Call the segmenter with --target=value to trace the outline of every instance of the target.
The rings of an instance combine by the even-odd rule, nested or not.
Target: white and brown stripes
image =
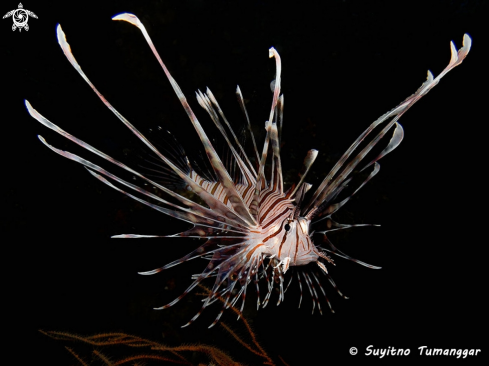
[[[380,165],[376,162],[397,147],[403,139],[403,130],[398,121],[406,111],[433,88],[445,74],[462,62],[470,50],[471,39],[465,34],[463,47],[457,52],[452,42],[450,63],[435,79],[429,71],[427,81],[413,94],[395,108],[372,123],[347,150],[311,196],[307,196],[311,185],[304,180],[318,154],[317,150],[310,150],[305,159],[296,184],[284,191],[280,146],[283,124],[283,96],[281,92],[281,58],[273,47],[268,54],[275,59],[276,68],[271,109],[265,126],[266,132],[261,156],[258,150],[241,90],[237,88],[236,93],[253,145],[253,155],[249,157],[214,95],[208,88],[205,93],[197,92],[197,102],[206,111],[224,139],[227,154],[219,156],[180,88],[161,59],[144,27],[136,16],[125,13],[112,18],[131,23],[139,28],[169,81],[200,139],[211,168],[208,173],[191,163],[181,147],[158,148],[152,143],[113,107],[93,85],[75,59],[61,27],[57,28],[58,41],[68,60],[101,100],[149,149],[148,171],[158,174],[155,181],[107,155],[58,127],[40,114],[26,101],[27,112],[39,122],[89,151],[131,174],[152,187],[151,191],[121,178],[102,167],[71,153],[51,146],[39,135],[40,140],[53,151],[84,166],[93,176],[112,188],[151,208],[192,225],[187,231],[167,236],[203,238],[207,241],[185,256],[156,269],[140,273],[150,275],[196,258],[205,258],[208,262],[202,273],[192,276],[193,282],[182,295],[158,309],[164,309],[174,305],[204,280],[213,278],[214,284],[201,309],[186,325],[195,321],[206,307],[222,298],[223,305],[211,327],[217,323],[225,309],[236,306],[241,299],[241,311],[245,304],[247,286],[254,281],[258,295],[257,306],[267,306],[277,283],[279,288],[277,306],[282,300],[291,280],[284,290],[284,275],[289,269],[313,263],[316,267],[295,272],[301,292],[299,306],[302,301],[302,283],[306,284],[315,308],[322,314],[318,287],[331,310],[331,305],[318,277],[321,272],[341,296],[345,297],[338,289],[328,272],[327,265],[335,265],[328,253],[375,269],[379,268],[353,258],[338,249],[327,237],[329,232],[367,225],[349,225],[336,223],[331,217],[379,171]],[[373,165],[371,172],[345,196],[346,188],[352,182],[357,170],[361,171]],[[385,148],[365,165],[364,160],[375,146],[388,135],[391,136]],[[204,203],[197,203],[176,192],[176,182],[197,195]],[[113,236],[119,238],[137,238],[164,237],[157,235],[123,234]],[[329,248],[323,248],[313,242],[312,234],[319,234]],[[268,286],[265,296],[261,302],[259,280],[264,278]],[[310,232],[310,225],[321,225],[326,228]],[[364,148],[358,148],[365,141]]]

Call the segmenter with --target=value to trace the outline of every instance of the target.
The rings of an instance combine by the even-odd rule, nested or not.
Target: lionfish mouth
[[[276,70],[270,114],[265,125],[266,135],[261,154],[258,150],[242,94],[238,85],[236,93],[253,145],[253,153],[249,157],[225,116],[215,97],[208,88],[205,93],[198,91],[196,95],[198,103],[208,114],[220,132],[230,152],[225,162],[221,159],[198,120],[183,93],[159,56],[144,26],[135,15],[125,13],[115,16],[112,20],[123,20],[139,28],[162,68],[194,127],[203,145],[212,170],[205,174],[195,169],[178,143],[162,153],[106,100],[90,81],[75,59],[61,26],[57,27],[58,42],[69,61],[107,107],[147,146],[155,162],[164,166],[157,179],[151,179],[70,134],[48,120],[36,111],[26,99],[25,104],[31,116],[44,125],[93,153],[136,176],[159,191],[159,195],[124,180],[95,164],[69,152],[60,150],[50,145],[39,135],[40,140],[53,151],[84,166],[95,177],[112,188],[158,211],[193,225],[190,230],[169,236],[203,238],[208,240],[189,254],[160,268],[140,274],[154,274],[183,262],[200,257],[209,260],[201,274],[192,277],[194,281],[183,294],[168,304],[156,309],[165,309],[175,304],[205,279],[215,276],[215,282],[201,309],[184,327],[193,322],[207,306],[219,299],[223,300],[223,306],[211,327],[216,324],[225,309],[236,305],[241,298],[240,313],[244,306],[247,287],[253,280],[258,294],[257,306],[266,306],[276,283],[279,287],[278,305],[284,298],[284,294],[293,278],[297,278],[302,295],[302,279],[313,298],[313,313],[316,305],[322,314],[321,305],[316,287],[321,291],[328,306],[332,309],[318,275],[324,275],[343,297],[328,273],[326,264],[334,264],[328,254],[348,259],[370,268],[379,268],[350,257],[335,247],[328,238],[328,232],[366,225],[349,225],[336,223],[331,217],[380,170],[379,160],[398,146],[403,138],[403,130],[398,121],[408,109],[435,86],[444,75],[464,60],[471,48],[471,38],[465,34],[462,48],[457,51],[452,41],[450,64],[435,78],[428,70],[428,78],[415,93],[371,124],[347,150],[312,194],[311,184],[305,182],[306,175],[317,156],[317,150],[310,150],[305,159],[297,181],[284,191],[280,150],[284,100],[281,94],[281,58],[274,48],[270,48],[270,57],[275,59]],[[387,146],[369,162],[364,159],[376,144],[387,135],[391,136]],[[358,173],[368,174],[346,198],[340,194]],[[195,202],[177,192],[184,187],[198,196],[203,203]],[[265,299],[260,301],[259,282],[264,278],[268,284]],[[112,236],[118,238],[163,237],[155,235],[124,234]],[[285,287],[284,273],[290,268],[297,269]],[[312,241],[316,234],[329,248],[323,248]],[[311,262],[317,264],[318,272],[309,269],[299,270]],[[120,187],[128,188],[146,199],[128,193]],[[173,203],[159,196],[162,195],[179,203]],[[264,173],[267,160],[270,173]],[[310,232],[310,225],[315,225],[315,231]],[[367,144],[359,145],[368,137]],[[375,128],[378,132],[370,135]]]

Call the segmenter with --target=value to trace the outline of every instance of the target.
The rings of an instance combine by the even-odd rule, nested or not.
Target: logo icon
[[[3,19],[12,16],[13,20],[13,24],[12,29],[14,31],[18,28],[20,33],[23,27],[27,32],[29,29],[29,27],[27,23],[30,16],[37,19],[39,17],[32,12],[28,10],[23,9],[23,7],[22,3],[19,3],[18,8],[8,12],[8,13],[3,16]]]

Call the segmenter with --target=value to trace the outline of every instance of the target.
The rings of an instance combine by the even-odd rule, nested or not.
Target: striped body
[[[189,175],[192,180],[205,190],[229,207],[232,208],[232,205],[227,198],[225,189],[220,182],[215,182],[209,181],[202,177],[192,170]],[[239,194],[243,199],[244,202],[250,204],[253,197],[253,190],[251,186],[237,183],[239,184],[235,184],[236,188]],[[185,189],[192,191],[191,185],[185,184]]]
[[[195,258],[207,258],[207,265],[200,274],[192,277],[194,281],[181,296],[159,309],[163,309],[175,304],[203,280],[213,278],[214,284],[200,311],[186,325],[194,321],[205,308],[219,299],[223,299],[224,304],[212,326],[217,322],[225,309],[236,305],[241,298],[241,311],[244,307],[247,287],[253,282],[258,293],[258,305],[266,306],[277,283],[279,288],[278,305],[285,297],[284,275],[290,267],[296,269],[290,279],[297,278],[302,297],[302,283],[306,284],[313,300],[313,312],[316,306],[322,312],[318,292],[331,307],[319,276],[325,277],[342,296],[327,271],[327,265],[334,264],[330,254],[351,260],[369,268],[379,268],[350,257],[335,247],[328,238],[328,232],[366,225],[346,225],[335,222],[332,217],[356,192],[378,173],[380,166],[377,161],[397,147],[403,139],[403,130],[398,120],[407,110],[437,84],[446,73],[463,61],[470,49],[471,39],[465,34],[463,47],[457,52],[451,42],[451,59],[447,67],[435,79],[429,71],[428,78],[417,91],[398,106],[372,123],[347,150],[315,190],[304,180],[318,153],[315,149],[308,152],[296,182],[284,186],[280,150],[284,98],[280,93],[281,61],[276,49],[270,48],[270,55],[277,63],[270,114],[265,124],[266,136],[260,153],[251,129],[250,121],[240,89],[236,90],[237,99],[244,114],[254,153],[248,154],[236,135],[211,91],[196,93],[197,102],[209,115],[221,134],[229,153],[224,163],[194,113],[185,96],[159,56],[148,34],[138,18],[131,14],[120,14],[112,19],[126,21],[138,27],[155,55],[202,142],[212,170],[204,173],[195,169],[180,145],[164,151],[158,149],[108,102],[90,81],[75,59],[61,27],[57,28],[58,41],[66,57],[102,101],[148,148],[151,164],[161,166],[163,170],[155,180],[116,160],[58,127],[40,114],[26,101],[27,110],[36,120],[98,156],[127,171],[151,186],[158,194],[122,179],[102,167],[69,152],[60,150],[50,145],[40,136],[41,141],[53,151],[85,166],[92,175],[112,188],[160,212],[191,224],[192,228],[169,237],[193,237],[207,239],[204,243],[187,255],[160,268],[140,274],[150,275]],[[189,190],[199,197],[200,202],[196,202],[179,193],[179,188]],[[386,141],[386,146],[378,155],[372,156],[371,150],[380,141]],[[113,237],[122,238],[162,237],[155,235],[122,234]],[[267,292],[262,302],[259,294],[261,278],[267,282]]]
[[[275,256],[283,266],[283,273],[287,271],[288,266],[298,266],[307,264],[311,262],[316,262],[320,254],[315,248],[309,235],[310,220],[303,217],[293,218],[295,207],[292,199],[283,193],[279,193],[273,186],[261,191],[259,200],[260,214],[259,225],[254,229],[249,231],[249,239],[246,246],[251,248],[253,255]],[[220,182],[212,182],[205,179],[192,170],[189,174],[190,178],[208,192],[228,206],[232,207]],[[235,187],[246,205],[250,206],[253,196],[253,186],[237,183]],[[189,185],[185,185],[186,190],[193,190]],[[290,226],[289,230],[285,230],[286,225]]]

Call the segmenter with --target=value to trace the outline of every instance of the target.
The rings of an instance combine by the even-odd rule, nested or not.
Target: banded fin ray
[[[241,221],[248,223],[242,217],[231,210],[221,202],[200,187],[175,165],[155,148],[144,135],[143,135],[126,119],[111,105],[95,87],[84,73],[72,54],[70,46],[67,42],[66,37],[59,24],[57,28],[58,41],[65,55],[72,65],[88,84],[106,106],[144,143],[163,161],[173,169],[177,175],[185,181],[192,189],[211,209],[216,211],[223,215],[236,221]]]
[[[242,110],[245,116],[249,133],[250,133],[253,144],[254,150],[256,157],[256,162],[258,166],[260,159],[257,146],[251,126],[249,118],[247,111],[242,93],[238,84],[236,91],[236,93],[237,99]]]
[[[139,28],[148,44],[161,66],[192,123],[203,144],[211,164],[218,178],[226,192],[231,203],[235,213],[251,227],[255,227],[257,224],[246,205],[244,205],[243,201],[223,164],[216,152],[197,118],[193,112],[184,95],[177,83],[171,75],[157,52],[151,39],[144,26],[135,15],[127,13],[116,15],[112,20],[123,20]]]
[[[246,160],[247,164],[251,170],[255,179],[256,179],[257,174],[252,165],[242,145],[239,141],[236,135],[229,122],[224,115],[224,113],[221,108],[219,104],[210,89],[207,86],[206,91],[206,93],[212,103],[217,109],[219,114],[223,120],[230,131],[233,137],[236,144],[241,152],[242,156]]]
[[[207,218],[198,214],[189,209],[184,208],[167,201],[141,188],[123,180],[113,175],[102,168],[76,155],[56,148],[47,143],[40,135],[39,139],[50,149],[60,155],[84,165],[93,176],[112,188],[128,196],[137,201],[163,213],[185,222],[195,225],[207,227],[210,229],[217,229],[221,231],[227,231],[244,234],[244,231],[237,231],[230,228],[225,223]],[[115,186],[106,179],[94,172],[97,171],[108,177],[112,178],[120,183],[164,204],[175,207],[183,212],[173,210],[162,207],[143,200]]]
[[[80,146],[93,153],[146,181],[179,201],[186,206],[192,209],[206,217],[211,218],[217,221],[221,221],[236,228],[242,228],[246,227],[246,223],[233,220],[227,216],[220,215],[212,210],[202,206],[197,203],[186,198],[149,179],[141,174],[122,163],[116,160],[63,130],[48,120],[33,108],[26,99],[25,104],[30,115],[45,126],[74,142]],[[226,210],[230,210],[228,208],[218,201]],[[228,213],[234,215],[231,211]],[[238,220],[240,219],[236,216],[235,216]]]
[[[429,70],[427,79],[415,93],[407,98],[395,108],[383,115],[375,121],[365,130],[342,156],[325,178],[311,198],[308,205],[304,208],[303,213],[307,216],[320,205],[333,188],[338,186],[338,180],[333,180],[333,178],[340,169],[342,169],[344,164],[350,155],[373,129],[393,116],[393,118],[363,151],[369,151],[379,140],[379,135],[383,136],[400,118],[404,113],[422,97],[428,93],[439,81],[442,77],[452,69],[460,64],[465,58],[470,50],[471,44],[471,39],[466,33],[463,38],[463,45],[457,52],[452,41],[450,44],[451,54],[451,58],[447,67],[434,79]],[[354,167],[364,158],[365,154],[360,153],[353,164]],[[395,145],[376,160],[392,151],[398,145]],[[342,174],[339,180],[345,179],[348,173]],[[335,183],[331,183],[332,179]]]
[[[225,131],[223,125],[220,123],[219,118],[216,113],[211,104],[210,99],[206,95],[202,94],[199,90],[196,94],[197,99],[202,108],[206,110],[215,124],[218,129],[221,133],[225,140],[240,170],[241,174],[245,179],[249,185],[254,185],[256,181],[255,178],[256,173],[250,171],[248,167],[242,159],[231,143],[226,132]],[[250,162],[251,169],[252,167]]]
[[[312,165],[317,157],[318,153],[318,150],[312,149],[310,150],[309,150],[305,158],[304,159],[302,167],[300,172],[299,173],[300,180],[299,181],[295,186],[290,194],[291,197],[295,197],[294,196],[299,188],[303,184],[305,177],[309,171]]]

